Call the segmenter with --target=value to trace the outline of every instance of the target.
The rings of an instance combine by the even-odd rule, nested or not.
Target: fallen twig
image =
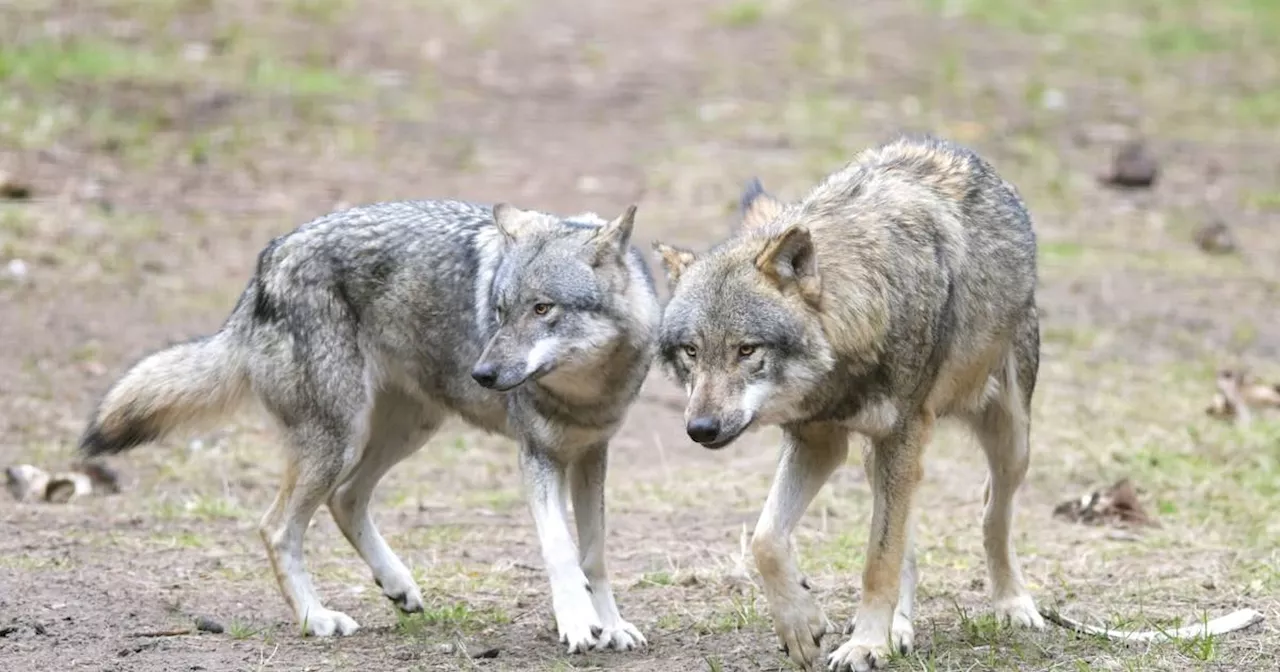
[[[166,637],[181,636],[193,634],[194,630],[190,628],[177,629],[158,631],[148,631],[129,634],[130,638],[151,638]]]
[[[1264,615],[1256,610],[1244,609],[1202,623],[1169,630],[1126,631],[1090,625],[1066,617],[1054,610],[1050,610],[1042,607],[1039,612],[1047,621],[1074,631],[1119,641],[1132,642],[1157,642],[1175,639],[1201,638],[1220,635],[1247,628],[1264,620]]]

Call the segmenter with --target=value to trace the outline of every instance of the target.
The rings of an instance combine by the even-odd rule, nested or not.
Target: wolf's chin
[[[751,418],[732,434],[727,434],[718,437],[713,441],[698,444],[709,450],[719,450],[733,443],[746,433],[754,425],[754,418]]]

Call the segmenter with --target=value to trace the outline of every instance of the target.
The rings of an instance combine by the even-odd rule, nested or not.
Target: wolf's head
[[[663,364],[685,388],[688,396],[685,416],[687,433],[694,441],[712,449],[726,446],[750,427],[784,423],[803,419],[802,401],[833,364],[832,350],[824,335],[820,315],[821,282],[815,250],[808,230],[801,224],[786,225],[791,207],[767,195],[756,181],[751,182],[743,197],[742,234],[702,255],[660,243],[654,246],[663,259],[672,296],[665,309],[659,337],[659,355]]]
[[[590,214],[566,220],[554,216],[498,203],[493,209],[494,221],[501,233],[502,251],[493,279],[487,307],[495,326],[492,336],[472,369],[472,377],[484,387],[505,392],[529,380],[545,379],[544,384],[574,388],[580,373],[594,373],[625,340],[647,348],[661,316],[649,280],[627,259],[636,206],[609,222]]]

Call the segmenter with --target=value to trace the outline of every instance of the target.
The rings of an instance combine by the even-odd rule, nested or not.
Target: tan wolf
[[[975,153],[940,139],[903,137],[863,152],[796,202],[781,202],[753,180],[744,192],[741,231],[703,254],[657,243],[672,291],[659,335],[660,362],[687,389],[686,433],[708,449],[726,446],[751,427],[781,425],[785,439],[776,476],[753,536],[752,549],[781,643],[794,661],[811,668],[829,624],[792,559],[791,534],[810,502],[846,456],[851,431],[869,438],[863,461],[874,499],[861,601],[847,641],[826,658],[830,670],[868,670],[883,664],[893,651],[910,651],[916,570],[912,541],[912,500],[923,473],[923,457],[938,418],[957,417],[974,430],[989,462],[983,532],[994,609],[1001,621],[1040,629],[1045,624],[1024,584],[1011,539],[1012,502],[1028,468],[1029,409],[1039,365],[1039,331],[1036,301],[1036,244],[1030,217],[1016,189]]]

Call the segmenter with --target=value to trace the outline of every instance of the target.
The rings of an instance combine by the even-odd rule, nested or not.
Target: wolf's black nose
[[[719,435],[721,426],[718,419],[710,417],[697,417],[688,422],[686,429],[688,436],[694,441],[700,443],[706,443],[714,441]]]
[[[472,378],[480,385],[487,388],[491,388],[497,383],[498,374],[496,366],[488,363],[484,363],[476,366],[471,373]]]

